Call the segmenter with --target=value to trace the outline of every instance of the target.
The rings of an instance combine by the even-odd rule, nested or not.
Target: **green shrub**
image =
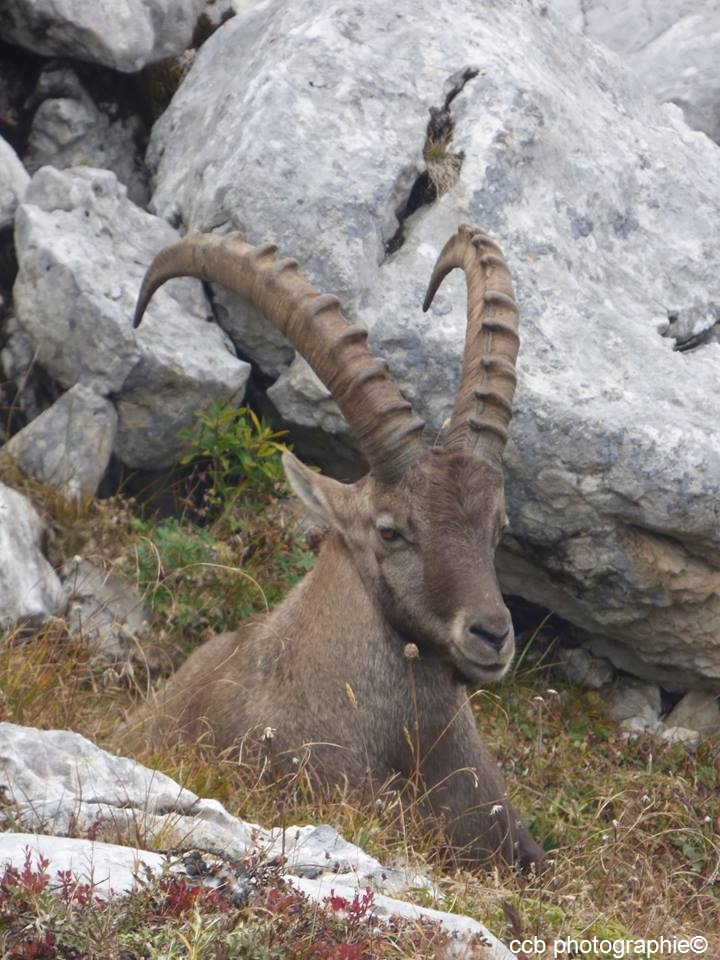
[[[216,497],[222,501],[233,501],[242,494],[276,494],[285,490],[285,480],[280,456],[287,448],[280,440],[288,431],[275,431],[264,419],[260,418],[247,406],[236,408],[217,402],[206,410],[198,413],[196,428],[186,436],[191,446],[180,463],[185,464],[198,460],[207,464],[210,485]]]

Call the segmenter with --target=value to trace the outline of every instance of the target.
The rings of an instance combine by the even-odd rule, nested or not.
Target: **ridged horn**
[[[482,231],[462,225],[445,245],[434,267],[423,306],[426,312],[445,276],[456,267],[464,270],[467,288],[467,323],[462,370],[445,443],[449,447],[463,447],[499,463],[506,444],[516,382],[515,366],[519,345],[517,308],[514,298],[511,275],[499,247]]]
[[[208,282],[218,283],[255,305],[302,355],[328,389],[344,416],[375,476],[386,483],[397,480],[425,451],[422,439],[423,424],[389,379],[385,362],[373,356],[366,344],[367,332],[361,327],[349,324],[340,311],[337,298],[319,293],[299,272],[297,262],[289,259],[277,260],[275,245],[251,246],[238,234],[223,236],[195,233],[161,251],[155,258],[144,278],[135,311],[134,326],[138,325],[154,292],[169,279],[181,276],[192,276]]]

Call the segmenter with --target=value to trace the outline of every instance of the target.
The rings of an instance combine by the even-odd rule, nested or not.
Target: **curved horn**
[[[442,281],[453,268],[460,267],[465,271],[468,302],[466,336],[461,374],[445,446],[468,448],[496,462],[500,461],[506,444],[516,382],[515,366],[518,350],[518,311],[515,303],[510,273],[499,247],[482,231],[463,225],[449,240],[440,254],[431,277],[423,307],[427,311]]]
[[[396,480],[418,459],[425,449],[421,436],[424,425],[389,379],[386,362],[374,357],[366,345],[367,331],[356,325],[350,325],[340,312],[337,297],[321,294],[299,273],[297,262],[290,259],[275,260],[276,246],[269,244],[253,247],[236,234],[220,237],[209,234],[194,233],[159,253],[146,273],[137,302],[133,325],[137,327],[155,290],[172,277],[191,276],[210,282],[216,282],[251,302],[282,332],[309,364],[330,392],[348,423],[375,476],[386,483]]]

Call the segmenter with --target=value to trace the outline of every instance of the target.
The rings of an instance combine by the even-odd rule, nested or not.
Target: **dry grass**
[[[428,176],[437,196],[441,196],[453,188],[459,178],[464,158],[462,154],[454,153],[449,150],[449,141],[441,139],[437,140],[428,137],[423,153],[423,158],[425,162]]]
[[[289,792],[246,776],[231,760],[219,761],[189,750],[146,758],[201,795],[218,797],[232,812],[270,827],[325,820],[385,862],[408,862],[434,874],[447,909],[476,916],[507,941],[515,937],[709,937],[708,957],[720,957],[720,742],[707,740],[694,754],[647,736],[628,741],[604,719],[600,697],[562,682],[551,666],[529,668],[524,663],[517,676],[497,690],[475,692],[473,699],[482,733],[501,761],[515,803],[553,857],[554,865],[540,878],[524,879],[505,869],[478,874],[457,870],[423,823],[397,801],[313,791],[300,776]],[[220,560],[212,570],[203,561],[182,563],[182,549],[195,549],[200,532],[181,523],[179,567],[171,568],[161,556],[150,581],[141,559],[142,543],[149,539],[161,553],[164,548],[154,523],[134,519],[131,507],[121,501],[68,505],[33,487],[34,495],[53,515],[55,554],[91,553],[137,577],[149,598],[163,585],[172,601],[156,603],[155,618],[165,626],[167,644],[186,647],[200,640],[233,589],[247,589],[237,606],[276,599],[311,561],[269,500],[212,546]],[[0,719],[44,728],[68,727],[112,748],[118,723],[143,694],[143,664],[124,671],[94,662],[80,637],[70,636],[63,620],[54,620],[34,632],[16,630],[0,638]],[[263,600],[247,578],[231,571],[240,559],[249,578],[262,585]],[[412,956],[400,952],[374,955]]]

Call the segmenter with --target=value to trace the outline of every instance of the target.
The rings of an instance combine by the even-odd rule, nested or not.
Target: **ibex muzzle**
[[[468,293],[468,322],[460,382],[444,446],[428,449],[422,436],[424,426],[388,378],[387,366],[367,350],[365,329],[346,323],[334,297],[319,294],[299,273],[295,260],[276,260],[274,246],[253,247],[237,236],[192,235],[158,255],[143,284],[134,321],[138,324],[154,290],[173,276],[190,275],[221,284],[252,302],[297,348],[332,393],[368,461],[371,472],[355,484],[343,484],[311,471],[289,452],[283,456],[288,481],[307,509],[332,529],[312,570],[273,613],[242,623],[236,632],[213,638],[197,650],[168,683],[158,702],[145,708],[135,720],[135,741],[203,737],[217,750],[236,749],[248,756],[266,728],[273,727],[276,756],[296,757],[305,750],[316,779],[357,787],[422,776],[422,809],[442,819],[457,856],[474,863],[496,857],[525,866],[542,862],[543,854],[509,804],[500,773],[479,739],[464,684],[498,680],[507,670],[514,654],[514,632],[494,572],[494,553],[506,521],[501,463],[512,407],[518,339],[516,309],[509,272],[497,246],[481,231],[462,226],[444,247],[431,278],[425,310],[446,273],[458,266],[465,271]],[[417,649],[410,680],[405,652]],[[419,741],[411,751],[406,731],[417,729]]]

